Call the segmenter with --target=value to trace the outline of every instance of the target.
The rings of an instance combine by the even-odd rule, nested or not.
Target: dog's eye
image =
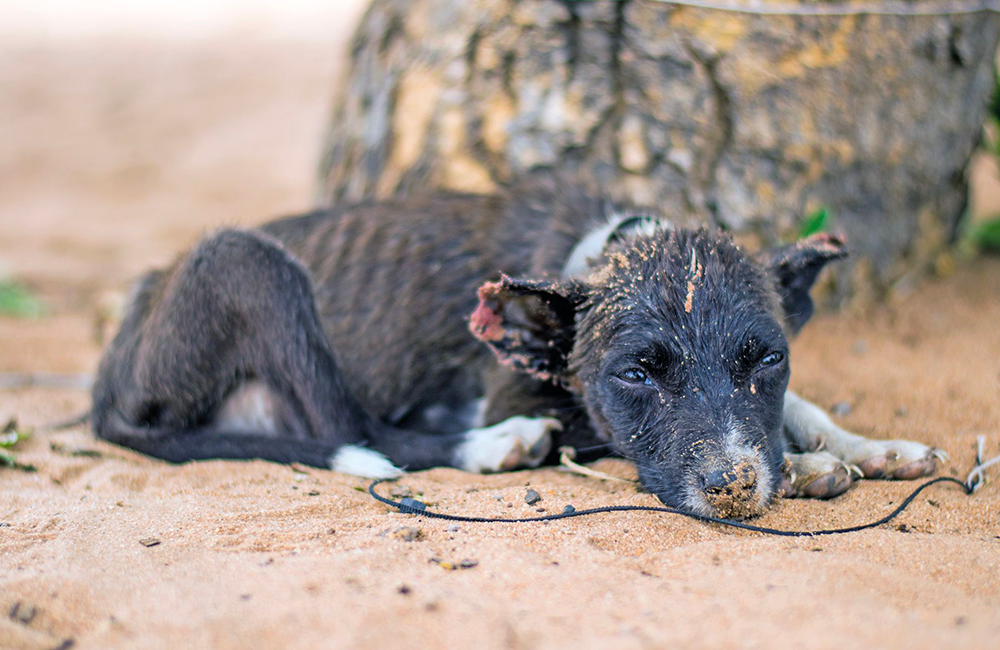
[[[772,352],[767,354],[763,357],[759,363],[760,367],[769,367],[774,366],[780,363],[784,358],[784,354],[780,352]]]
[[[642,369],[636,368],[630,368],[618,373],[617,376],[624,381],[631,383],[650,385],[653,383]]]

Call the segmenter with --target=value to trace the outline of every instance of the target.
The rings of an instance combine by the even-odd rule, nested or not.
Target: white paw
[[[830,498],[843,493],[851,486],[854,476],[861,477],[860,469],[843,461],[832,454],[820,451],[798,454],[785,454],[786,464],[783,477],[782,488],[786,497]]]
[[[546,457],[552,446],[552,432],[563,429],[561,423],[553,418],[533,418],[522,416],[516,416],[490,427],[469,430],[465,435],[465,441],[456,450],[456,459],[455,466],[467,471],[482,473],[506,471],[524,467],[537,467]]]
[[[847,449],[842,457],[848,462],[858,466],[867,478],[890,478],[906,480],[914,479],[933,474],[938,460],[945,461],[949,456],[942,450],[930,447],[921,443],[903,440],[872,440],[863,438]]]
[[[333,471],[356,476],[375,479],[384,478],[394,478],[402,475],[403,471],[397,467],[384,455],[374,450],[354,445],[345,445],[339,449],[337,453],[330,458],[329,466]]]

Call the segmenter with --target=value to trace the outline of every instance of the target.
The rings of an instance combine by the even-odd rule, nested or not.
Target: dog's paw
[[[553,418],[533,418],[522,416],[515,416],[493,426],[471,430],[465,433],[465,439],[456,450],[456,467],[472,472],[484,473],[504,471],[527,467],[538,467],[548,454],[552,446],[552,432],[562,430],[561,422]]]
[[[404,472],[397,467],[384,455],[371,449],[354,445],[344,445],[330,459],[328,464],[331,470],[360,477],[373,479],[394,478],[401,476]]]
[[[784,492],[784,496],[826,499],[837,496],[847,491],[855,477],[860,477],[861,470],[826,452],[812,452],[799,454],[786,454],[786,465],[780,489]]]
[[[936,470],[938,460],[945,461],[949,456],[942,450],[930,447],[921,443],[903,440],[887,440],[883,441],[865,439],[852,447],[844,460],[859,467],[866,478],[880,478],[906,480],[916,479],[933,474]]]

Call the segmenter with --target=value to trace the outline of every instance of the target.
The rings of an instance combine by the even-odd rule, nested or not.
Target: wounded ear
[[[814,310],[814,305],[809,293],[820,272],[828,262],[845,257],[848,253],[844,240],[839,237],[825,233],[820,233],[801,240],[793,244],[775,249],[765,253],[762,261],[775,279],[775,285],[781,301],[787,327],[792,334],[798,332],[811,316]]]
[[[567,366],[567,358],[573,346],[576,309],[587,295],[580,284],[572,281],[559,283],[540,281],[513,279],[504,275],[499,281],[485,284],[478,290],[479,304],[470,319],[470,329],[474,336],[491,347],[501,362],[515,369],[523,371],[543,380],[554,380],[564,374]]]

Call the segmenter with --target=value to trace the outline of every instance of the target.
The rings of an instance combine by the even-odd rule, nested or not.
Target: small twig
[[[560,463],[566,470],[576,474],[583,475],[603,480],[608,480],[632,483],[636,483],[636,480],[615,476],[580,465],[573,460],[576,455],[576,450],[572,447],[568,446],[564,446],[559,448],[560,454]]]
[[[967,486],[973,492],[977,491],[986,481],[984,470],[996,464],[1000,463],[1000,455],[996,456],[991,459],[984,461],[983,458],[986,437],[980,434],[977,438],[977,450],[975,460],[976,464],[968,476],[966,482]]]
[[[48,424],[42,425],[34,429],[35,433],[44,434],[69,429],[86,424],[89,420],[92,412],[88,410],[84,412],[71,417],[67,419]]]

